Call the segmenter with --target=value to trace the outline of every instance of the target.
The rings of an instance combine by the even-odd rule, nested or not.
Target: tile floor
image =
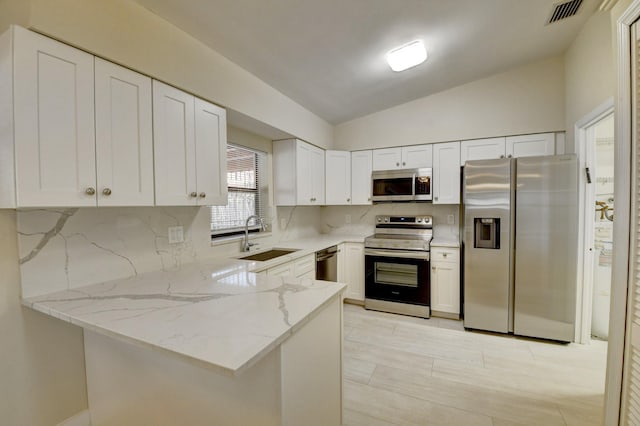
[[[461,321],[433,318],[428,320],[364,310],[361,306],[344,304],[344,425],[479,425],[496,426],[519,425],[599,425],[602,416],[607,342],[593,341],[590,345],[562,344],[485,333],[464,331]]]

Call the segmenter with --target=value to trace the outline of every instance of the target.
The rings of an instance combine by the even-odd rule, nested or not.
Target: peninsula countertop
[[[159,271],[146,273],[133,277],[63,291],[22,300],[24,304],[36,310],[87,329],[119,339],[180,355],[192,362],[219,369],[226,373],[238,374],[255,363],[285,340],[324,306],[344,291],[344,284],[291,277],[276,277],[253,273],[256,262],[248,262],[235,259],[209,259],[186,265],[177,271]]]

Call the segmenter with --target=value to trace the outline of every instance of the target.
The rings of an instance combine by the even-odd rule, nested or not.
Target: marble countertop
[[[278,244],[274,247],[297,249],[294,253],[264,262],[242,260],[235,258],[202,260],[183,266],[180,270],[150,272],[131,277],[24,299],[23,304],[33,309],[92,331],[159,350],[164,350],[206,367],[212,367],[231,374],[238,374],[251,366],[285,340],[322,308],[346,289],[344,284],[291,277],[276,277],[255,273],[343,242],[362,242],[364,238],[324,235]]]
[[[434,237],[431,242],[431,246],[434,247],[453,247],[458,248],[461,246],[459,240],[452,237],[453,238]]]

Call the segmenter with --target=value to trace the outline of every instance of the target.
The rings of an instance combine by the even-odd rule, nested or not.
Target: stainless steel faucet
[[[244,252],[248,252],[249,251],[251,246],[255,245],[256,244],[252,243],[249,242],[248,231],[249,222],[253,219],[254,219],[258,220],[260,224],[263,231],[266,231],[266,227],[262,218],[257,215],[251,215],[246,219],[245,226],[245,236],[243,246],[242,248]]]

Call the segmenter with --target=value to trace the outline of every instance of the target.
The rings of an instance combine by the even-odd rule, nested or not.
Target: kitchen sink
[[[243,260],[258,261],[264,261],[272,259],[292,253],[299,250],[291,249],[273,249],[267,251],[247,256],[239,258]]]

